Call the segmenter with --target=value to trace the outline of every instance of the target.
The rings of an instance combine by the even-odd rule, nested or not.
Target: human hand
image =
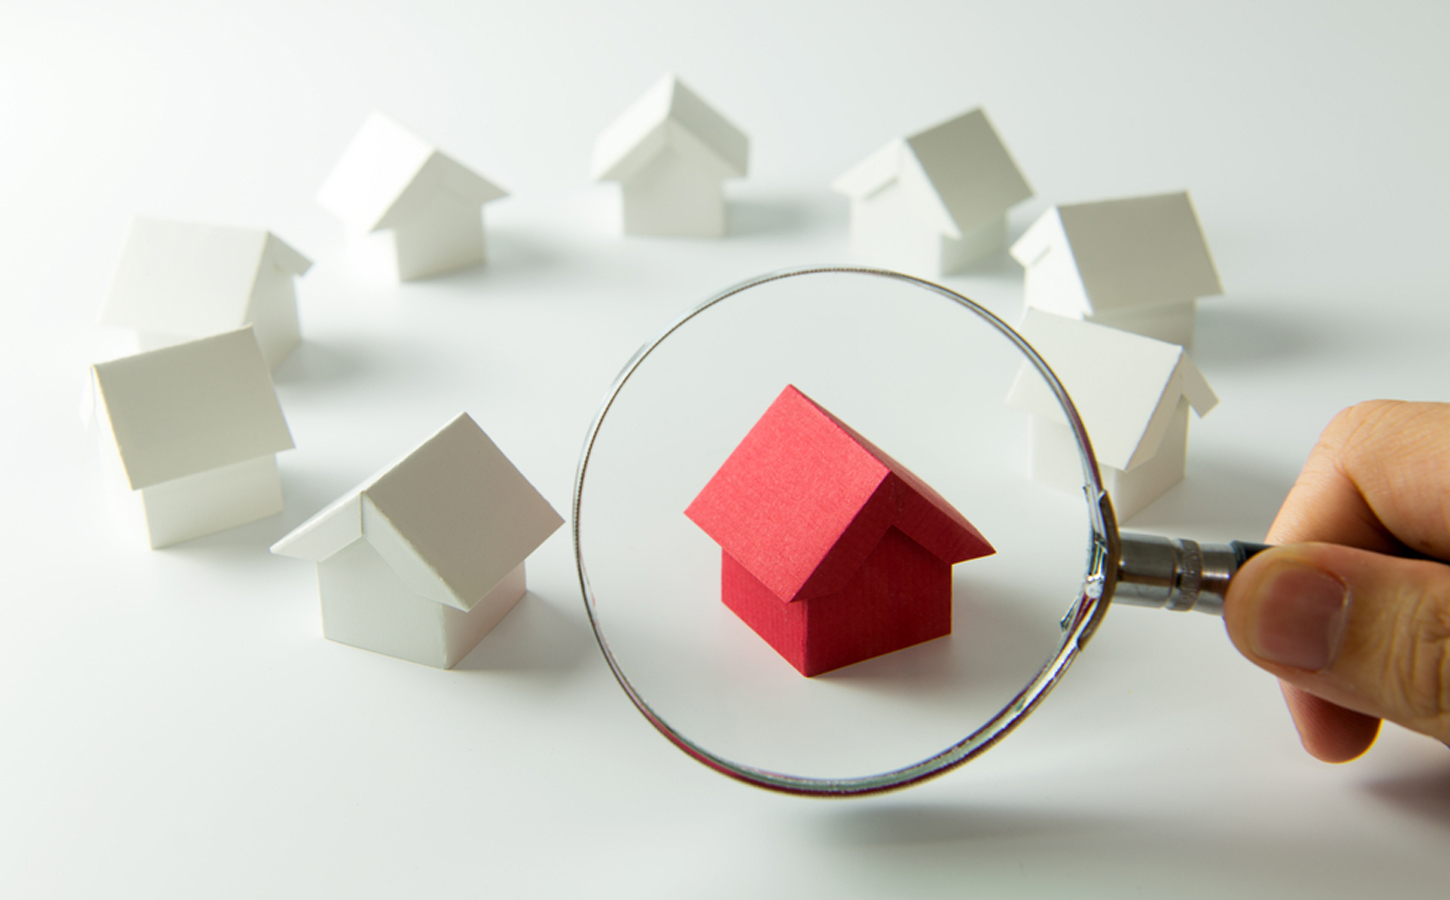
[[[1321,760],[1343,763],[1369,749],[1384,718],[1450,744],[1450,564],[1450,474],[1450,404],[1377,401],[1355,406],[1338,414],[1325,430],[1268,532],[1271,547],[1254,557],[1232,578],[1226,595],[1225,620],[1231,640],[1246,657],[1280,678],[1284,695],[1306,750]]]

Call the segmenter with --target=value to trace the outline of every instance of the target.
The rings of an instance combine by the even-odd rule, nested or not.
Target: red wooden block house
[[[790,385],[782,392],[685,511],[722,549],[722,601],[804,675],[811,676],[951,633],[952,565],[996,552],[968,520],[916,476]]]

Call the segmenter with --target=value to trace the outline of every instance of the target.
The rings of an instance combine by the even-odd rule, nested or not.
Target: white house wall
[[[1149,459],[1127,472],[1104,467],[1102,474],[1119,520],[1125,521],[1152,503],[1183,479],[1185,473],[1189,405],[1187,399],[1182,399],[1156,453]]]
[[[1030,417],[1029,438],[1030,465],[1033,480],[1061,490],[1080,494],[1084,484],[1084,469],[1073,433],[1065,424],[1048,420],[1038,415]]]
[[[433,602],[410,591],[399,576],[365,539],[357,541],[317,565],[324,636],[331,640],[416,663],[442,668],[453,668],[511,610],[526,590],[523,562],[469,613]]]
[[[1181,399],[1155,454],[1128,472],[1105,465],[1100,467],[1100,476],[1111,497],[1119,521],[1126,520],[1160,497],[1183,478],[1185,471],[1189,405],[1187,399]],[[1032,416],[1030,431],[1031,470],[1033,479],[1065,491],[1080,493],[1084,484],[1083,469],[1076,441],[1067,425]]]
[[[128,535],[143,545],[150,546],[145,509],[140,491],[131,489],[113,437],[104,404],[96,402],[97,434],[103,481],[108,504],[114,516]]]
[[[117,347],[122,347],[129,351],[128,356],[191,341],[196,339],[196,335],[183,335],[179,334],[133,330],[129,332],[128,338],[119,343]]]
[[[284,506],[274,454],[267,455],[153,485],[139,490],[149,545],[154,549],[214,533],[280,513]]]
[[[248,322],[252,325],[260,349],[269,368],[274,370],[299,342],[300,336],[294,280],[291,274],[275,266],[264,262],[254,286],[248,312]]]
[[[358,540],[317,565],[323,635],[333,641],[426,665],[447,667],[447,652],[443,632],[443,607],[409,591],[393,569],[383,560],[366,540]]]
[[[1024,305],[1065,317],[1081,319],[1090,311],[1085,292],[1070,251],[1061,245],[1049,247],[1033,262],[1026,266],[1024,281]]]
[[[411,216],[391,229],[394,261],[398,280],[405,281],[426,278],[483,262],[486,255],[482,213],[478,204],[465,201],[446,191],[437,191]]]
[[[900,180],[894,180],[867,197],[852,200],[851,225],[851,240],[853,252],[873,265],[929,277],[941,274],[943,237],[938,231],[923,222]]]
[[[624,233],[636,235],[718,237],[724,234],[726,226],[725,207],[720,175],[715,170],[717,166],[702,166],[697,160],[667,147],[631,180],[621,185]]]
[[[472,610],[465,614],[450,607],[443,607],[446,639],[447,667],[452,667],[464,658],[514,607],[522,598],[526,590],[526,562],[521,562]]]

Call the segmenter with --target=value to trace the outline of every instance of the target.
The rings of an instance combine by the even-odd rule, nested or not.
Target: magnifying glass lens
[[[1029,468],[1029,415],[1003,402],[1017,377],[1046,380],[1012,333],[979,307],[923,282],[883,273],[832,270],[787,272],[727,291],[686,316],[630,364],[601,412],[582,459],[576,498],[576,548],[594,626],[612,666],[641,709],[675,741],[739,778],[812,792],[853,785],[879,790],[948,767],[996,739],[1045,691],[1070,659],[1095,616],[1092,567],[1104,541],[1095,490],[1074,494],[1033,482]],[[926,483],[976,527],[997,552],[952,567],[951,634],[806,678],[721,600],[722,548],[684,512],[786,386],[792,385]]]

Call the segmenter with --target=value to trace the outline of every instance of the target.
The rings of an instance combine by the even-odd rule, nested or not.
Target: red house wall
[[[781,600],[727,553],[722,553],[722,598],[725,604],[801,673],[809,677],[951,633],[951,568],[894,527],[889,529],[842,591],[790,602]]]

